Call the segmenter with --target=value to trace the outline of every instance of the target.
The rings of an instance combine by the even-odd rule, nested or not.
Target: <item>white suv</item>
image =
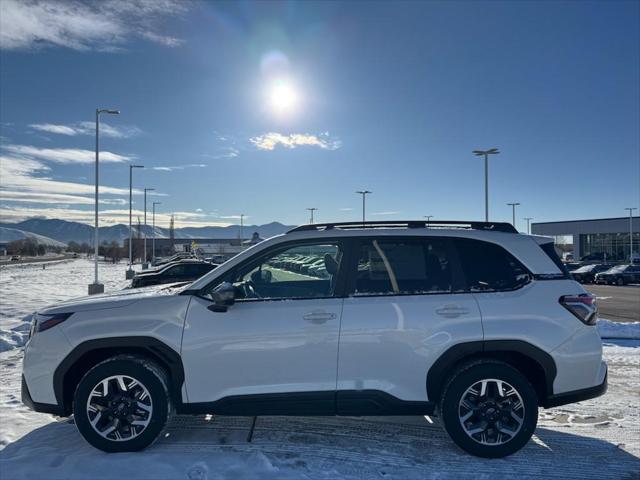
[[[438,415],[455,444],[476,456],[503,457],[525,446],[536,426],[539,406],[546,408],[595,397],[606,392],[607,370],[595,324],[597,312],[593,297],[569,276],[556,255],[551,239],[518,234],[510,224],[479,222],[414,222],[307,225],[257,244],[187,286],[166,286],[88,297],[46,308],[34,314],[30,339],[25,348],[22,401],[37,411],[67,416],[73,413],[79,431],[91,445],[109,452],[139,450],[151,444],[162,432],[171,414],[272,415]],[[322,259],[323,269],[300,274],[299,258]]]

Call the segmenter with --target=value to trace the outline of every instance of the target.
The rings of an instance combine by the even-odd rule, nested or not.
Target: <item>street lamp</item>
[[[433,215],[427,215],[423,217],[427,219],[427,226],[429,226],[430,220],[432,217],[433,219]]]
[[[148,269],[147,256],[147,192],[156,190],[153,188],[144,188],[144,229],[143,227],[144,233],[144,244],[143,265],[143,269]]]
[[[515,229],[516,225],[516,221],[515,218],[516,212],[515,214],[516,208],[516,206],[518,206],[521,204],[517,202],[513,202],[515,203],[508,203],[506,204],[512,207],[512,224],[514,227]]]
[[[134,277],[134,272],[132,268],[133,261],[132,256],[132,241],[133,237],[132,230],[132,170],[135,168],[145,168],[141,165],[129,165],[129,223],[129,268],[126,273],[126,279],[130,279]]]
[[[527,234],[530,235],[530,221],[534,218],[532,217],[526,217],[523,219],[527,221]]]
[[[629,223],[630,245],[630,255],[629,259],[630,263],[633,263],[633,222],[632,224],[633,217],[632,212],[638,208],[632,207],[627,207],[624,209],[629,211]]]
[[[367,194],[371,194],[373,192],[366,190],[362,190],[364,191],[356,191],[355,193],[362,195],[362,220],[363,228],[365,225],[365,218],[366,200],[366,196]]]
[[[105,109],[101,109],[97,108],[95,112],[95,188],[95,215],[94,248],[94,282],[88,286],[88,294],[90,295],[104,292],[104,285],[99,283],[98,278],[98,263],[99,241],[99,235],[98,231],[99,225],[98,216],[99,208],[99,124],[99,117],[101,113],[106,113],[112,115],[117,115],[121,112],[119,110]]]
[[[152,202],[152,211],[153,209],[152,218],[152,235],[153,233],[152,242],[152,263],[154,263],[155,255],[155,235],[156,237],[155,230],[155,206],[161,204],[161,202]]]
[[[310,207],[312,208],[306,208],[306,210],[310,211],[310,224],[313,224],[314,222],[314,211],[317,211],[318,209],[314,207]]]
[[[475,150],[471,152],[477,156],[484,156],[485,183],[485,221],[489,222],[489,214],[488,177],[488,156],[498,154],[500,153],[497,148],[493,148],[485,151],[479,150]]]

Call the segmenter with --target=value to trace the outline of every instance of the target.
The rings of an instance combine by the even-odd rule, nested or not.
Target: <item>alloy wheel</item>
[[[483,379],[470,386],[461,397],[458,407],[458,413],[460,424],[467,435],[479,444],[495,446],[505,444],[514,438],[521,429],[524,421],[525,412],[524,403],[518,391],[511,385],[503,380],[495,379]]]
[[[94,386],[87,400],[86,409],[87,416],[92,427],[100,436],[112,441],[127,441],[139,436],[147,427],[152,418],[153,408],[153,403],[148,390],[139,380],[127,375],[116,375],[107,377]]]

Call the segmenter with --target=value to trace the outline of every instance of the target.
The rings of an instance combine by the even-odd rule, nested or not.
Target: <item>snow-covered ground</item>
[[[540,421],[533,440],[521,451],[507,459],[489,460],[474,458],[458,450],[438,425],[438,420],[419,417],[257,417],[252,438],[248,441],[253,419],[245,417],[175,417],[166,436],[145,451],[133,454],[105,454],[90,447],[77,433],[72,419],[61,419],[29,411],[20,402],[21,345],[25,342],[28,328],[22,318],[43,305],[67,298],[84,295],[93,275],[92,264],[84,259],[47,266],[43,271],[41,265],[0,267],[0,351],[0,413],[0,479],[185,479],[189,480],[236,479],[468,479],[534,478],[539,479],[640,479],[640,343],[637,323],[625,326],[603,322],[599,325],[600,332],[618,339],[604,341],[605,357],[609,364],[609,390],[605,397],[540,412]],[[124,273],[126,265],[101,264],[101,279],[109,291],[125,286]]]

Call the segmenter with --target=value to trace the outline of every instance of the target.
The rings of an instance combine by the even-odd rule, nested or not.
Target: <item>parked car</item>
[[[596,274],[610,269],[613,265],[597,264],[588,264],[590,265],[585,265],[577,269],[570,272],[573,278],[577,281],[581,283],[586,284],[594,283]]]
[[[34,410],[64,416],[74,415],[76,428],[92,446],[110,452],[137,451],[151,444],[163,431],[172,414],[261,415],[437,415],[452,440],[465,451],[483,457],[503,457],[523,448],[536,428],[539,407],[548,408],[596,397],[606,392],[607,370],[597,329],[595,297],[569,277],[549,238],[518,234],[510,224],[482,222],[433,222],[420,221],[340,224],[303,225],[246,250],[184,288],[154,288],[137,293],[131,290],[59,303],[36,311],[24,351],[22,401]],[[271,265],[286,257],[313,250],[322,251],[327,278],[292,276]]]
[[[624,285],[631,283],[640,283],[640,265],[631,264],[633,265],[618,265],[611,268],[610,269],[595,275],[595,283],[599,284]]]
[[[10,261],[19,261],[21,260],[21,256],[19,255],[14,255],[10,257]]]
[[[197,257],[193,253],[189,252],[179,252],[169,257],[162,258],[158,260],[154,263],[154,266],[160,266],[164,265],[178,261],[188,259],[194,259]]]
[[[583,263],[577,262],[566,262],[568,263],[564,263],[565,268],[570,272],[574,271],[582,267],[583,265]]]
[[[187,259],[170,263],[154,270],[149,270],[138,273],[133,277],[131,287],[134,288],[163,284],[179,282],[187,282],[195,280],[215,268],[218,265],[198,260]]]

